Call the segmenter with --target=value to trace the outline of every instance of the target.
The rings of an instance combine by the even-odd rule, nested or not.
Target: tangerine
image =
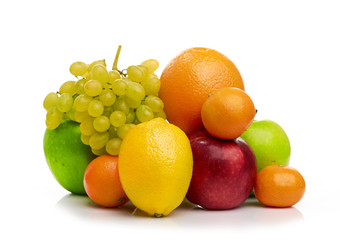
[[[184,132],[189,133],[203,127],[201,119],[201,107],[210,94],[223,87],[235,87],[244,90],[244,84],[240,73],[232,61],[220,52],[212,49],[200,47],[190,48],[182,52],[169,62],[163,71],[160,78],[161,84],[159,95],[164,103],[164,110],[167,116],[168,121],[181,128]]]
[[[126,203],[128,199],[122,187],[119,176],[118,167],[118,157],[106,154],[104,154],[94,159],[87,167],[85,171],[84,178],[84,187],[86,192],[90,199],[99,205],[106,207],[117,207],[122,205]]]
[[[288,166],[278,165],[271,165],[264,168],[258,173],[256,183],[254,188],[254,192],[257,199],[263,204],[267,206],[274,207],[289,207],[294,205],[299,202],[302,198],[305,192],[305,181],[303,177],[297,170],[293,168]]]
[[[225,87],[218,90],[207,99],[202,106],[201,113],[202,121],[205,128],[211,135],[217,138],[225,140],[231,140],[240,136],[250,125],[256,114],[256,110],[253,102],[247,93],[240,89],[232,87]]]

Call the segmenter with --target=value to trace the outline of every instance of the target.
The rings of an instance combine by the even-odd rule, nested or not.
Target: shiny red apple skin
[[[235,208],[243,204],[250,194],[255,184],[256,176],[257,172],[255,155],[249,145],[243,139],[239,138],[232,140],[220,140],[211,136],[204,130],[198,130],[188,135],[192,148],[194,165],[193,166],[193,174],[188,192],[186,198],[191,202],[209,210],[218,210]]]

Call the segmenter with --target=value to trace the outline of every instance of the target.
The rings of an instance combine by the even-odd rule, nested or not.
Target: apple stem
[[[119,71],[117,66],[118,64],[118,60],[122,46],[120,45],[119,45],[117,50],[116,53],[116,54],[113,65],[112,70],[116,70]]]

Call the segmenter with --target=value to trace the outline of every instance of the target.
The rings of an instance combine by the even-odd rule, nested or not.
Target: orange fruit
[[[84,178],[84,187],[86,192],[90,199],[99,205],[106,207],[117,207],[122,205],[126,203],[128,199],[122,187],[119,176],[118,167],[118,157],[106,154],[104,154],[94,159],[87,167],[85,171]]]
[[[160,78],[161,84],[159,95],[164,103],[164,110],[167,116],[168,121],[180,127],[184,132],[189,133],[203,127],[201,119],[201,107],[210,94],[223,87],[236,87],[244,90],[244,86],[242,78],[238,70],[231,60],[219,52],[208,48],[191,48],[182,52],[169,62],[163,71]]]
[[[225,140],[231,140],[240,136],[250,125],[256,114],[256,110],[252,99],[243,90],[232,87],[225,87],[218,90],[207,99],[204,103],[201,110],[201,115],[203,124],[207,131],[214,137]]]
[[[271,165],[264,168],[258,173],[256,183],[254,188],[254,192],[257,199],[263,204],[267,206],[274,207],[289,207],[294,205],[301,200],[304,194],[305,190],[305,182],[303,177],[297,170],[293,168],[288,166],[278,165]]]

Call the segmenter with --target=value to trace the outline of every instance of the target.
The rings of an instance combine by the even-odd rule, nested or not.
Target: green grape
[[[146,74],[146,73],[143,68],[138,66],[132,65],[127,68],[127,72],[128,78],[135,82],[140,82],[145,78]]]
[[[164,119],[165,121],[167,119],[166,112],[165,114],[164,110],[163,110],[159,112],[154,112],[154,118],[155,118],[159,117]]]
[[[89,115],[93,117],[97,117],[101,116],[104,111],[104,107],[102,103],[98,100],[95,100],[95,99],[91,101],[88,106],[88,111]]]
[[[109,140],[106,144],[106,149],[107,153],[109,153],[111,155],[118,155],[119,153],[120,148],[122,141],[121,139],[117,138],[113,138]]]
[[[128,105],[130,108],[136,108],[141,104],[141,100],[136,100],[138,101],[128,98],[130,97],[124,96],[124,100]]]
[[[119,79],[115,80],[112,84],[112,89],[115,94],[119,96],[121,96],[125,94],[126,94],[127,88],[127,81],[126,81],[123,79]]]
[[[71,109],[72,110],[67,111],[65,115],[66,115],[66,118],[70,120],[75,121],[75,110],[72,106]]]
[[[117,137],[117,128],[111,125],[108,131],[110,135],[110,139],[113,138]]]
[[[118,137],[121,139],[123,139],[126,134],[127,134],[129,130],[135,126],[134,124],[124,124],[124,125],[118,128],[117,133]]]
[[[145,105],[140,105],[136,110],[136,115],[137,117],[140,122],[145,122],[150,120],[154,118],[153,112],[152,111],[150,107]]]
[[[105,67],[102,65],[96,64],[98,65],[93,66],[92,70],[91,71],[91,77],[92,79],[100,81],[103,84],[108,82],[109,78],[109,76],[106,67]]]
[[[136,115],[135,111],[130,109],[130,112],[127,114],[126,119],[126,123],[133,123],[136,117]]]
[[[130,109],[128,105],[124,99],[125,98],[119,98],[119,99],[115,101],[115,104],[114,102],[112,109],[113,107],[113,111],[122,111],[126,116],[129,113]]]
[[[85,145],[89,145],[89,142],[90,136],[84,135],[85,134],[81,134],[81,140]]]
[[[52,130],[57,128],[60,124],[63,118],[63,113],[58,110],[56,106],[52,106],[54,107],[49,108],[46,114],[46,124],[47,128],[52,129]]]
[[[104,112],[102,114],[103,116],[110,117],[110,116],[113,111],[113,110],[112,106],[104,106]]]
[[[160,80],[156,75],[152,74],[148,74],[148,75],[141,83],[142,86],[144,87],[146,95],[153,95],[158,96],[158,93],[160,88],[160,84],[161,84]]]
[[[89,116],[88,111],[84,111],[80,112],[81,111],[75,111],[74,114],[74,121],[78,122],[79,123],[80,123],[86,119],[90,117],[90,114]]]
[[[101,82],[97,80],[90,80],[85,83],[84,88],[85,93],[90,96],[95,96],[99,95],[102,91],[103,88]]]
[[[121,111],[115,111],[111,113],[110,118],[110,123],[115,127],[119,127],[123,125],[126,121],[126,115]]]
[[[84,78],[86,79],[86,81],[92,80],[93,79],[92,76],[92,72],[88,72]]]
[[[103,155],[107,153],[105,147],[104,147],[100,149],[95,149],[91,148],[92,153],[98,156],[99,156]]]
[[[82,112],[87,110],[88,108],[89,103],[91,102],[93,98],[85,94],[80,94],[82,95],[77,96],[74,101],[73,106],[74,107],[76,111]]]
[[[120,73],[116,70],[113,70],[108,72],[109,80],[108,78],[108,83],[111,84],[116,80],[121,78],[121,77]]]
[[[76,92],[75,87],[76,81],[65,81],[67,82],[63,83],[59,89],[59,92],[60,94],[67,93],[71,94],[72,97]]]
[[[90,72],[94,66],[99,64],[100,65],[104,66],[106,69],[106,63],[104,59],[102,60],[98,60],[91,63],[88,68],[88,72]]]
[[[47,94],[43,102],[43,107],[47,110],[52,107],[55,106],[56,106],[58,98],[58,94],[53,92],[52,92],[48,94]]]
[[[141,65],[146,66],[149,72],[152,73],[156,71],[158,69],[159,65],[158,61],[154,59],[148,59],[150,60],[145,60],[145,61],[141,63]]]
[[[73,99],[71,94],[69,93],[63,93],[58,99],[56,106],[59,111],[62,112],[66,112],[70,111],[73,105]]]
[[[75,84],[75,91],[77,94],[81,94],[85,93],[84,88],[85,82],[86,84],[86,79],[83,78],[83,79],[78,80]]]
[[[137,65],[137,67],[139,67],[144,73],[144,75],[143,79],[148,75],[149,71],[147,67],[143,65]]]
[[[86,78],[86,77],[88,73],[88,71],[86,72],[82,75],[81,76],[81,77]]]
[[[80,132],[85,135],[87,136],[91,136],[92,135],[96,132],[93,125],[94,119],[95,118],[90,117],[88,118],[83,120],[80,125]]]
[[[103,90],[99,97],[100,101],[102,102],[104,106],[109,106],[113,105],[116,100],[116,96],[111,89],[106,89],[104,90]]]
[[[95,130],[99,132],[103,132],[107,131],[110,127],[111,124],[109,118],[105,116],[100,116],[96,118],[95,117],[93,124]]]
[[[154,78],[152,77],[158,78],[158,76],[154,73],[148,73],[147,76],[147,78]]]
[[[139,101],[141,101],[145,96],[145,91],[142,85],[138,83],[134,82],[128,82],[127,90],[126,92],[126,96],[132,100]]]
[[[99,149],[104,148],[106,144],[109,140],[109,133],[107,132],[99,133],[97,132],[92,135],[91,136],[89,140],[89,145],[90,145],[92,149]]]
[[[46,127],[49,129],[53,130],[57,128],[60,124],[61,122],[60,123],[56,120],[47,120],[46,118],[45,123]]]
[[[77,61],[79,62],[76,62],[72,63],[69,69],[72,75],[77,76],[81,76],[85,74],[87,72],[89,65],[83,62]]]
[[[58,118],[62,119],[63,115],[63,113],[58,110],[56,106],[51,107],[47,112],[46,115],[46,119],[49,120],[56,118],[54,119],[60,119]]]
[[[144,103],[145,105],[149,106],[154,113],[157,112],[158,112],[162,111],[164,107],[164,103],[163,102],[159,97],[151,95],[150,95],[146,97]]]
[[[141,122],[141,120],[140,122],[136,116],[135,119],[132,123],[136,125],[140,124]]]

